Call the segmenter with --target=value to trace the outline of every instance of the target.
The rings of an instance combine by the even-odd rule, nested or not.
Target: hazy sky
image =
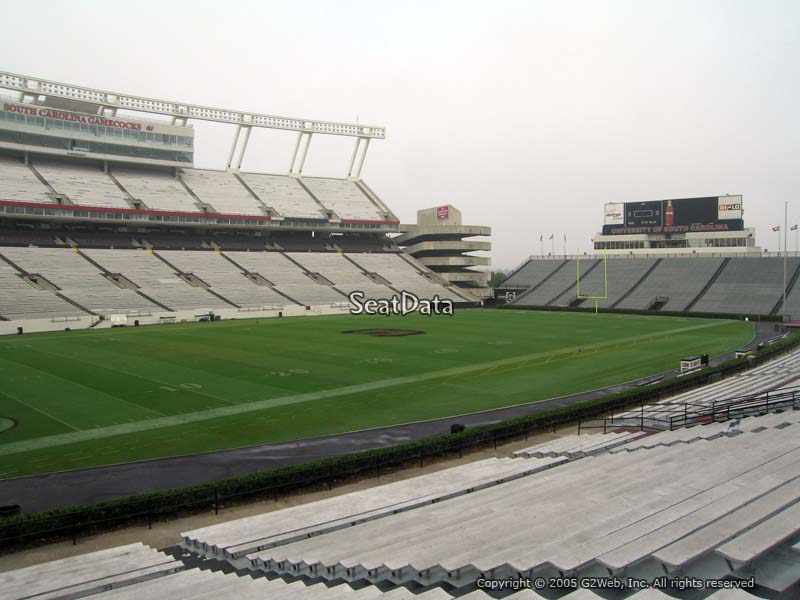
[[[362,176],[405,223],[415,219],[415,210],[450,202],[462,211],[466,223],[492,226],[494,266],[508,269],[539,249],[539,236],[567,236],[569,252],[589,251],[591,236],[602,226],[603,203],[743,193],[746,223],[757,228],[757,244],[777,250],[777,236],[770,228],[782,222],[784,201],[789,201],[791,223],[800,217],[800,7],[798,0],[559,2],[343,2],[86,2],[40,1],[30,4],[5,0],[0,5],[2,70],[123,92],[265,113],[385,125],[388,139],[372,143]],[[295,135],[258,129],[253,135],[243,169],[285,173]],[[345,176],[352,139],[315,136],[304,173]],[[223,168],[234,128],[198,123],[196,166]]]

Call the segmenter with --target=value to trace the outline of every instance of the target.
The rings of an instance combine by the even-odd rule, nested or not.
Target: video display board
[[[605,207],[605,219],[602,233],[608,235],[679,233],[713,231],[739,231],[744,229],[742,200],[741,196],[691,198],[625,203],[608,203]]]

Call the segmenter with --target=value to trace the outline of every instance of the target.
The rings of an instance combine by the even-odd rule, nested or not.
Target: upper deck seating
[[[294,177],[264,174],[246,173],[241,172],[240,176],[250,188],[261,200],[267,206],[274,209],[280,216],[287,218],[326,219],[327,217],[322,208],[297,181]]]
[[[200,211],[195,200],[185,189],[179,180],[170,173],[155,171],[118,167],[112,169],[112,174],[134,199],[139,200],[149,209],[154,210],[198,213]]]
[[[386,218],[375,205],[356,185],[353,181],[338,179],[304,177],[302,181],[306,186],[325,207],[333,211],[343,220],[381,221]]]
[[[0,156],[0,200],[40,203],[54,203],[48,195],[49,190],[36,176],[32,170],[21,161],[13,158]]]
[[[132,208],[125,194],[103,170],[93,165],[84,165],[37,160],[33,165],[38,172],[58,194],[63,194],[74,204],[110,208]]]
[[[184,182],[201,201],[213,207],[214,211],[222,214],[265,215],[264,209],[261,205],[240,182],[233,173],[222,171],[191,169],[183,169],[180,174]]]

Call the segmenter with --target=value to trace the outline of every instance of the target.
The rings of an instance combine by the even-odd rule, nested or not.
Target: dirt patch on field
[[[425,334],[426,332],[422,330],[400,329],[362,329],[358,330],[348,330],[341,332],[348,334],[362,334],[380,337],[394,337],[416,335]]]
[[[0,416],[0,433],[10,430],[18,426],[18,422],[14,419],[9,417]]]

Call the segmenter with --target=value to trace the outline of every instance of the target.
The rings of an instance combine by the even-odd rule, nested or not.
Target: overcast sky
[[[774,251],[778,240],[771,227],[783,222],[783,201],[790,201],[790,223],[800,218],[800,4],[797,0],[558,2],[347,2],[339,0],[324,2],[142,2],[40,1],[30,4],[5,0],[0,8],[3,26],[0,48],[3,70],[117,91],[243,110],[387,126],[387,140],[372,143],[362,176],[405,223],[415,220],[415,210],[449,202],[461,210],[466,224],[491,225],[494,266],[508,269],[539,249],[539,236],[555,233],[559,253],[566,233],[569,252],[591,250],[590,238],[602,225],[604,203],[729,194],[743,194],[746,224],[757,228],[757,244]],[[253,135],[243,169],[285,173],[295,135],[260,129]],[[345,176],[352,139],[315,136],[304,173]],[[223,168],[234,128],[198,123],[196,166]]]

